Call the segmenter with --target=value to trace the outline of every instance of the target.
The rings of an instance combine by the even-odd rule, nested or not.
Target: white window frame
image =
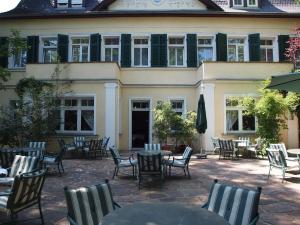
[[[8,58],[8,68],[10,69],[21,70],[25,69],[27,61],[27,56],[28,52],[27,49],[23,49],[22,51],[26,51],[26,58],[24,66],[15,66],[15,55],[10,55]],[[21,38],[25,41],[26,41],[26,38]],[[11,46],[10,47],[11,49]]]
[[[226,106],[226,99],[232,97],[242,98],[243,97],[252,97],[256,98],[259,96],[256,94],[250,93],[248,94],[224,94],[223,104],[224,112],[224,134],[246,134],[244,133],[252,134],[256,133],[258,125],[257,119],[255,116],[255,129],[254,131],[244,130],[242,129],[243,125],[242,120],[243,117],[242,112],[245,108],[237,106]],[[237,131],[227,131],[227,110],[238,110],[238,114],[239,128]]]
[[[230,62],[244,62],[249,61],[249,57],[248,38],[246,35],[243,35],[239,36],[228,36],[227,41],[227,61]],[[244,49],[244,60],[242,61],[238,61],[238,54],[236,54],[236,60],[232,61],[229,61],[229,39],[244,39],[244,45],[243,43]],[[241,46],[243,44],[237,44],[239,45],[235,45],[237,46]],[[236,53],[238,53],[238,48],[236,48]]]
[[[151,38],[148,36],[135,36],[132,38],[132,42],[131,57],[131,61],[132,67],[150,67],[151,50]],[[148,60],[147,65],[134,65],[134,49],[136,48],[140,48],[138,49],[147,48],[148,50]],[[134,44],[134,40],[136,40],[137,39],[146,39],[148,40],[148,44],[140,44],[136,45]],[[141,63],[142,61],[142,55],[141,53],[140,57]]]
[[[74,94],[76,95],[65,95],[60,98],[60,120],[61,118],[60,125],[60,129],[55,131],[58,133],[65,134],[74,134],[78,133],[85,134],[93,134],[95,135],[97,133],[96,128],[96,122],[97,124],[96,117],[97,119],[96,110],[97,107],[96,102],[96,95],[94,94],[82,94],[84,95],[78,94]],[[81,114],[82,110],[93,110],[94,112],[94,125],[93,130],[89,131],[82,131],[81,128]],[[77,111],[77,130],[71,131],[73,130],[64,130],[65,112],[67,110],[71,110],[73,109]],[[72,99],[77,100],[77,106],[72,107],[68,107],[64,106],[64,101],[67,99]],[[81,100],[85,100],[83,99],[93,99],[94,101],[94,106],[81,106]]]
[[[183,106],[182,111],[180,110],[181,111],[174,109],[175,112],[182,112],[182,117],[185,117],[187,112],[186,105],[186,97],[168,97],[167,99],[171,104],[172,106],[172,102],[175,101],[181,101],[183,102]]]
[[[198,52],[198,48],[203,47],[212,47],[213,54],[212,57],[212,61],[216,61],[216,47],[215,36],[213,35],[197,35],[197,61],[199,66],[200,62]],[[212,41],[211,45],[200,45],[198,42],[199,39],[211,39]]]
[[[254,0],[255,2],[255,4],[253,5],[248,4],[250,3],[250,0],[247,0],[247,6],[250,7],[258,7],[258,1],[260,0]]]
[[[187,65],[187,55],[186,51],[187,47],[186,40],[186,35],[168,35],[167,40],[167,55],[168,67],[186,67]],[[177,65],[177,56],[176,59],[176,65],[170,65],[170,48],[169,39],[171,38],[183,38],[183,44],[177,45],[179,44],[172,44],[171,47],[183,47],[183,65]]]
[[[261,61],[264,62],[274,62],[278,61],[276,58],[276,52],[278,52],[278,49],[277,51],[276,46],[279,46],[275,44],[277,43],[277,42],[275,38],[273,37],[261,37],[260,40],[272,40],[272,44],[273,56],[273,61]],[[262,48],[262,45],[260,45],[260,48]],[[265,46],[266,48],[268,47],[266,46]]]
[[[56,0],[56,6],[58,9],[62,9],[69,8],[69,0]],[[70,0],[71,8],[82,8],[83,6],[83,0]],[[59,2],[62,2],[60,3],[65,5],[60,5]],[[81,1],[81,4],[76,3],[78,2],[80,3]]]
[[[101,61],[106,62],[111,62],[111,61],[105,61],[105,50],[106,46],[113,46],[109,48],[118,48],[118,60],[117,62],[120,66],[121,56],[121,36],[119,35],[115,35],[111,34],[113,35],[102,35],[101,54]],[[117,45],[105,45],[105,39],[108,38],[118,38],[119,40],[119,44]],[[113,62],[115,61],[112,61],[112,63]]]
[[[44,40],[50,39],[54,39],[55,38],[58,42],[57,38],[58,40],[57,36],[41,36],[40,38],[40,42],[41,44],[39,50],[39,62],[41,63],[45,63],[44,60],[44,48],[45,48],[44,44]],[[45,47],[50,49],[54,47],[48,47],[49,46]],[[56,47],[56,52],[57,50],[57,45]],[[49,62],[52,63],[56,63],[54,62]]]
[[[237,4],[236,5],[235,0],[233,0],[233,6],[236,7],[244,7],[244,3],[243,0],[241,0],[241,4]]]
[[[80,47],[80,58],[78,62],[74,61],[73,60],[73,39],[77,39],[86,38],[89,40],[89,43],[87,44],[83,44],[88,46],[88,57],[87,62],[90,62],[90,37],[89,35],[72,35],[74,36],[69,36],[69,62],[73,62],[78,63],[82,62],[82,46],[84,45],[80,44],[79,43]]]

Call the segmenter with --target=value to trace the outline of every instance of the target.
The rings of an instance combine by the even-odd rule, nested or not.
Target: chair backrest
[[[85,137],[83,136],[75,136],[74,139],[74,145],[77,147],[82,147],[84,143],[85,139]]]
[[[139,153],[137,153],[138,165],[139,172],[140,174],[145,173],[149,174],[150,173],[161,173],[162,169],[162,158],[161,153],[148,155],[144,155]]]
[[[120,162],[121,161],[119,151],[113,146],[114,147],[110,147],[109,149],[113,158],[115,165],[118,165]]]
[[[288,156],[288,154],[284,143],[278,143],[276,144],[270,144],[270,149],[274,149],[282,151],[286,159]]]
[[[102,140],[102,148],[103,150],[107,150],[109,141],[110,139],[110,137],[104,137]]]
[[[94,151],[101,150],[102,143],[102,139],[100,140],[96,139],[92,139],[90,142],[90,143],[89,147],[90,151]]]
[[[184,160],[184,164],[188,164],[191,158],[192,154],[192,148],[190,147],[186,147],[184,152],[182,156],[182,157]]]
[[[219,142],[219,138],[217,137],[212,137],[211,139],[213,144],[214,150],[216,150],[220,148]]]
[[[156,151],[157,151],[161,150],[161,146],[158,142],[158,144],[151,143],[153,144],[144,144],[144,150],[149,151],[153,151],[151,150]]]
[[[234,149],[234,144],[232,140],[219,139],[219,144],[221,152],[222,151],[232,151],[233,153]]]
[[[27,173],[32,172],[32,171],[37,169],[39,158],[35,157],[27,156],[16,155],[13,162],[9,175],[9,177],[15,177],[15,176],[23,173]]]
[[[38,170],[40,171],[35,171],[27,173],[23,173],[19,175],[16,175],[11,189],[12,193],[9,197],[7,203],[7,208],[12,210],[19,210],[23,208],[26,208],[32,204],[37,203],[40,197],[41,197],[41,193],[45,179],[46,170]]]
[[[85,225],[99,225],[103,217],[108,214],[115,210],[115,206],[114,204],[110,186],[108,180],[104,180],[106,182],[88,187],[83,187],[75,189],[68,189],[68,187],[64,187],[64,191],[66,199],[68,211],[68,219],[74,223],[70,224]]]
[[[58,139],[59,149],[60,147],[58,154],[56,156],[56,161],[58,161],[62,160],[63,157],[67,149],[67,147],[64,140],[62,139]]]
[[[206,208],[210,211],[216,213],[220,216],[223,217],[232,225],[248,225],[259,215],[258,211],[259,199],[260,201],[261,188],[259,187],[255,190],[251,190],[247,189],[219,183],[216,179],[211,188]]]
[[[31,156],[41,158],[43,157],[46,146],[46,142],[29,142],[29,148],[36,149],[36,151],[35,151],[32,150],[28,152],[28,156]]]
[[[0,159],[1,167],[4,168],[8,168],[12,166],[14,159],[16,155],[20,154],[20,151],[14,151],[10,149],[1,149],[0,152]]]
[[[238,140],[239,138],[238,146],[246,147],[249,146],[250,142],[250,138],[248,137],[239,137]]]
[[[268,158],[270,165],[275,166],[273,167],[283,168],[287,167],[287,163],[283,152],[281,150],[269,148],[268,147],[267,152]]]

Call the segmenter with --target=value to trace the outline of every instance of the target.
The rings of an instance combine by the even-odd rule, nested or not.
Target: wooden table
[[[117,209],[113,212],[104,217],[102,222],[98,225],[230,225],[223,217],[221,217],[217,214],[211,212],[206,209],[201,208],[200,206],[192,205],[187,206],[180,203],[135,203],[135,204]]]

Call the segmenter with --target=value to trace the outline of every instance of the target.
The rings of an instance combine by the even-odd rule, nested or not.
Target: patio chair
[[[297,156],[295,157],[290,156],[287,151],[284,143],[280,143],[276,144],[270,144],[270,149],[276,149],[282,151],[284,155],[286,161],[298,162],[298,158]],[[300,164],[299,167],[300,169]]]
[[[41,206],[41,194],[43,186],[45,180],[45,176],[46,170],[39,170],[28,173],[23,173],[16,176],[11,189],[8,191],[0,192],[0,210],[5,210],[3,211],[9,212],[11,221],[10,224],[15,224],[16,214],[34,205],[38,205],[41,220],[44,225],[44,221]]]
[[[103,217],[112,212],[117,208],[115,207],[121,207],[115,202],[114,202],[110,186],[108,180],[102,183],[88,187],[83,187],[75,189],[70,189],[66,186],[64,189],[68,211],[68,215],[67,217],[71,225],[99,225]]]
[[[246,147],[246,149],[249,153],[250,158],[252,158],[252,155],[254,155],[256,159],[258,156],[258,155],[261,151],[261,139],[260,137],[255,139],[256,143],[255,144],[251,144]]]
[[[232,140],[219,139],[219,143],[220,149],[219,158],[220,160],[222,155],[223,157],[223,159],[228,158],[234,159],[234,155],[238,156],[237,152],[238,150],[236,149]]]
[[[55,154],[45,154],[43,160],[43,162],[44,166],[49,167],[53,166],[57,166],[59,174],[60,176],[61,174],[61,168],[64,173],[64,171],[63,162],[62,164],[63,157],[66,151],[66,147],[65,143],[63,139],[59,139],[58,141],[59,145],[59,152]]]
[[[16,155],[13,162],[12,167],[7,169],[8,171],[8,176],[6,177],[0,177],[0,185],[7,185],[11,186],[14,181],[16,176],[20,174],[25,173],[31,172],[37,169],[39,159],[36,157],[26,156]]]
[[[102,144],[102,140],[101,140],[94,139],[90,141],[88,146],[84,147],[83,146],[83,151],[85,155],[86,158],[97,158],[95,157],[100,156],[102,160],[102,147],[101,149]]]
[[[157,151],[161,150],[161,145],[159,144],[155,144],[151,143],[153,144],[144,144],[144,150],[147,151]]]
[[[108,145],[110,138],[111,137],[103,137],[102,142],[102,147],[101,148],[103,152],[106,156],[107,158],[108,156],[108,151],[110,151]]]
[[[217,214],[222,217],[232,225],[255,225],[259,218],[258,207],[262,188],[257,186],[257,190],[252,190],[219,183],[218,184],[218,180],[215,180],[211,188],[207,203],[206,203],[201,207]]]
[[[164,177],[164,168],[162,164],[162,157],[161,153],[146,155],[138,153],[137,152],[138,164],[138,176],[139,190],[144,175],[145,176],[159,176],[161,185]]]
[[[83,136],[75,136],[74,139],[74,144],[75,148],[80,149],[84,146],[85,142],[85,137]]]
[[[134,159],[133,154],[128,157],[122,157],[119,153],[119,151],[114,147],[109,148],[109,149],[113,158],[114,164],[115,164],[114,173],[112,178],[113,180],[116,175],[117,177],[120,168],[132,167],[132,171],[134,177],[135,175],[137,163],[137,161],[138,160]]]
[[[183,169],[185,176],[189,175],[188,176],[189,178],[191,177],[189,171],[189,164],[192,154],[192,148],[188,147],[186,147],[184,152],[182,156],[179,158],[177,158],[173,157],[173,159],[169,159],[165,161],[165,165],[168,166],[169,166],[169,176],[171,176],[171,167],[178,167]]]
[[[37,158],[42,159],[43,157],[46,146],[46,142],[36,142],[32,141],[30,142],[29,142],[28,146],[30,147],[28,148],[36,149],[36,151],[30,151],[28,152],[28,156],[39,157]]]
[[[213,144],[214,149],[213,150],[215,154],[217,152],[218,154],[220,150],[219,139],[218,137],[212,137],[211,139]]]
[[[276,168],[281,169],[282,175],[282,182],[284,181],[285,177],[285,172],[291,167],[288,167],[285,157],[283,152],[277,149],[274,149],[270,148],[268,149],[267,150],[267,154],[269,162],[269,170],[268,179],[269,179],[272,168]]]
[[[4,168],[8,168],[12,166],[14,159],[16,155],[20,155],[20,152],[16,151],[12,151],[11,149],[1,149],[0,152],[0,157],[1,167]]]

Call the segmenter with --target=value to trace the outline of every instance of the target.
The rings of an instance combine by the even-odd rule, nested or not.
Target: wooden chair
[[[66,186],[64,189],[68,211],[68,215],[67,217],[71,225],[99,225],[103,217],[112,212],[117,208],[115,207],[121,207],[115,202],[114,202],[110,186],[108,180],[102,183],[88,187],[83,187],[75,189],[70,189]]]
[[[9,192],[0,192],[0,210],[5,210],[3,211],[9,212],[11,220],[11,224],[15,224],[16,215],[20,212],[34,205],[38,205],[41,220],[44,225],[44,221],[41,206],[41,194],[43,186],[45,180],[45,176],[46,170],[40,170],[28,173],[24,173],[16,175],[12,186]]]
[[[234,159],[234,155],[235,155],[237,151],[234,146],[234,144],[232,140],[229,140],[219,139],[219,141],[220,151],[219,158],[220,160],[222,155],[223,159],[228,158]]]
[[[83,147],[83,151],[86,158],[98,158],[96,157],[100,156],[102,160],[102,156],[103,152],[101,147],[102,145],[102,140],[94,139],[90,141],[88,146],[87,147]]]
[[[211,188],[207,203],[206,203],[201,207],[217,214],[216,216],[220,216],[224,218],[231,225],[255,225],[259,218],[258,207],[262,188],[257,186],[257,190],[252,190],[235,186],[218,183],[218,180],[215,180]]]
[[[30,151],[28,152],[28,156],[37,157],[42,160],[43,158],[46,147],[46,142],[41,142],[31,141],[30,143],[29,141],[28,147],[32,149],[36,149],[36,151]]]

